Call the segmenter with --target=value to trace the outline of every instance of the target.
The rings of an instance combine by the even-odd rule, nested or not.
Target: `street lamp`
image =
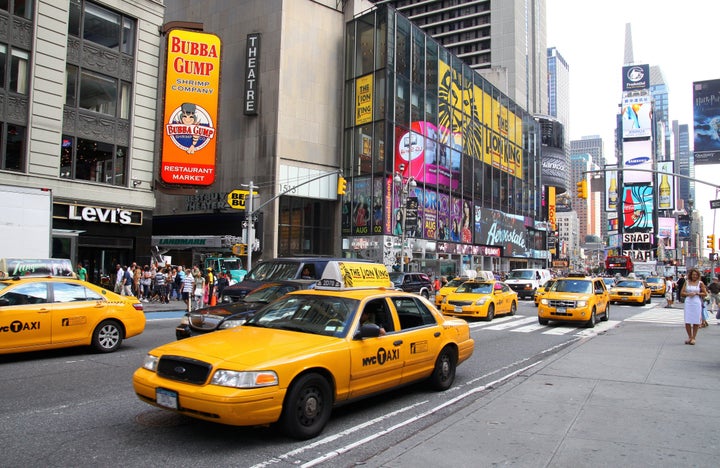
[[[404,263],[404,253],[406,237],[406,227],[407,203],[408,198],[411,191],[416,188],[417,184],[414,178],[412,177],[405,178],[402,174],[405,168],[405,164],[399,164],[399,171],[395,172],[393,180],[395,185],[399,192],[400,196],[400,203],[401,223],[400,230],[401,236],[400,259],[400,267],[402,272],[405,272]]]

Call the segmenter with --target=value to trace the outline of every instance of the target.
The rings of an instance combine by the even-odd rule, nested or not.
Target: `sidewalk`
[[[143,309],[145,313],[159,312],[180,311],[186,311],[187,307],[185,303],[181,300],[171,300],[168,304],[164,304],[159,302],[143,302]]]
[[[720,458],[720,328],[716,318],[711,318],[709,327],[698,330],[697,345],[684,345],[687,336],[683,326],[625,321],[616,328],[574,344],[533,369],[482,395],[464,410],[366,461],[368,467],[408,467],[413,466],[462,467],[510,466],[529,467],[642,467],[716,467]]]

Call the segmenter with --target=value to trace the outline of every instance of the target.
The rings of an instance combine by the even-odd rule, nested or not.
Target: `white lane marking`
[[[510,321],[518,320],[518,319],[524,317],[521,315],[517,315],[515,316],[506,316],[495,319],[491,322],[470,322],[468,326],[472,329],[477,328],[484,328],[493,325]]]
[[[509,329],[516,326],[521,325],[532,322],[537,322],[537,318],[533,317],[526,317],[513,321],[494,325],[486,328],[488,330],[504,330]]]
[[[505,380],[515,376],[541,363],[541,360],[526,367],[513,372],[495,381],[479,387],[476,387],[431,409],[376,433],[365,438],[349,444],[315,458],[301,465],[302,468],[311,467],[327,461],[353,449],[410,424],[430,415],[471,395],[485,390]]]
[[[545,329],[549,327],[546,325],[541,325],[538,323],[536,318],[533,318],[534,324],[528,325],[515,329],[509,330],[513,332],[527,333],[542,329]]]

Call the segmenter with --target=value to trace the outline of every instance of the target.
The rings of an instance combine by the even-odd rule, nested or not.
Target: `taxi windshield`
[[[641,288],[643,284],[639,281],[631,281],[623,280],[625,281],[620,281],[614,286],[621,288]]]
[[[351,326],[359,301],[357,300],[334,296],[304,295],[288,295],[263,308],[243,325],[250,326],[286,330],[341,338],[345,337]]]
[[[457,288],[456,292],[459,293],[489,294],[491,294],[493,290],[493,283],[486,283],[464,282],[461,286]]]
[[[590,294],[592,292],[591,283],[592,282],[584,280],[563,279],[556,281],[556,282],[551,289],[552,291],[559,292],[582,293]]]
[[[468,281],[469,278],[455,278],[451,280],[443,287],[457,287],[464,283],[464,282]]]
[[[662,278],[656,277],[648,277],[647,279],[646,277],[646,282],[651,283],[660,283],[663,281]]]

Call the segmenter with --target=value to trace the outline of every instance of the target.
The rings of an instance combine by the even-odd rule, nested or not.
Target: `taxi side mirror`
[[[361,326],[357,333],[355,334],[354,339],[360,339],[376,337],[380,337],[380,327],[376,324],[372,323],[368,323]]]

